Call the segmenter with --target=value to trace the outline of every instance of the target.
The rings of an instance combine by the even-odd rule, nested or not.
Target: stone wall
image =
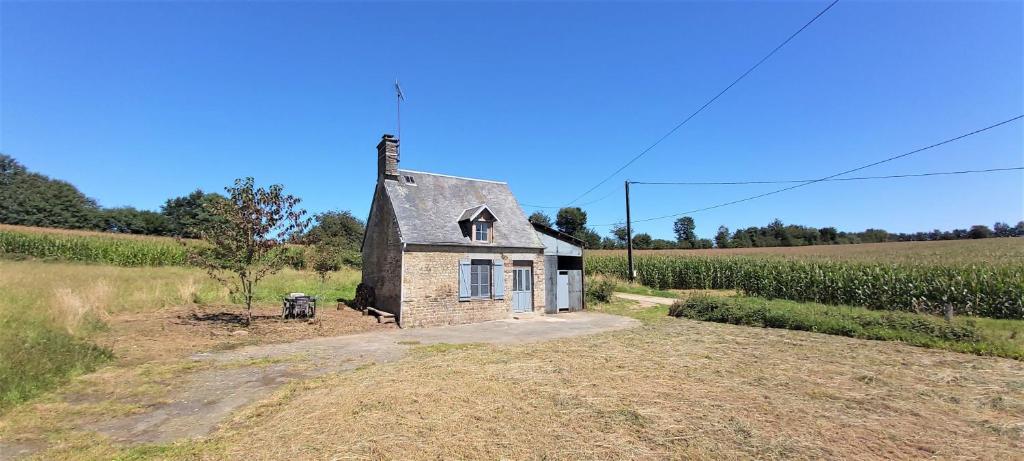
[[[362,248],[362,282],[374,288],[376,295],[375,308],[398,315],[400,310],[401,298],[402,245],[396,217],[389,201],[382,187],[377,186]]]
[[[544,263],[542,250],[530,250],[433,246],[409,246],[403,257],[403,301],[401,322],[403,327],[413,327],[470,323],[509,318],[512,314],[512,270],[514,261],[528,260],[532,262],[533,294],[533,312],[543,313],[545,304]],[[502,258],[504,265],[505,294],[503,300],[485,299],[459,300],[458,291],[459,262],[463,259],[495,259]]]

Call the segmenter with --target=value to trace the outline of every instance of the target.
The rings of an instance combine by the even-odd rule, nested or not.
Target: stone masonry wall
[[[509,318],[512,316],[512,277],[513,261],[528,259],[532,262],[533,294],[533,313],[544,313],[545,294],[543,254],[541,250],[511,250],[503,252],[496,248],[481,248],[476,252],[466,252],[464,247],[446,247],[436,246],[405,251],[403,258],[403,301],[401,322],[403,327],[413,327],[470,323]],[[459,263],[461,259],[495,259],[500,256],[504,263],[505,296],[501,301],[495,299],[460,301],[458,294],[458,279]]]
[[[375,308],[398,315],[400,309],[401,299],[402,244],[400,238],[397,221],[389,200],[384,194],[382,187],[378,186],[376,190],[362,251],[362,282],[373,287],[376,295]]]

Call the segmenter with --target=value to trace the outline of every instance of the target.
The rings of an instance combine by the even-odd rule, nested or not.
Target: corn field
[[[0,254],[22,256],[45,259],[106,264],[120,266],[179,266],[187,264],[187,255],[185,246],[168,239],[154,239],[150,240],[100,236],[0,230]]]
[[[854,305],[878,309],[942,314],[947,306],[952,306],[956,314],[999,318],[1024,319],[1024,265],[995,265],[961,264],[925,265],[732,256],[728,257],[645,256],[634,257],[637,280],[644,285],[659,289],[735,289],[747,295],[838,305]],[[604,274],[623,278],[627,276],[627,257],[616,255],[598,255],[586,257],[586,270],[591,274]]]
[[[188,248],[206,244],[196,240],[186,240],[186,246],[172,238],[109,234],[96,232],[68,231],[49,229],[21,228],[14,226],[2,226],[0,230],[0,255],[9,258],[28,258],[101,264],[128,267],[157,266],[189,266]],[[286,266],[299,270],[305,269],[310,255],[308,248],[300,245],[288,245],[285,250],[284,259]]]

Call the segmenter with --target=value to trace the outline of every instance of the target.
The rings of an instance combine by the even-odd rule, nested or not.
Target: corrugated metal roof
[[[544,248],[542,244],[506,183],[493,181],[458,177],[407,170],[399,170],[399,176],[412,176],[416,185],[409,185],[402,181],[385,180],[385,190],[394,208],[403,242],[415,244],[457,244],[461,245],[527,248]],[[485,205],[498,221],[493,228],[493,242],[488,244],[472,243],[469,233],[465,233],[459,222],[465,212]]]

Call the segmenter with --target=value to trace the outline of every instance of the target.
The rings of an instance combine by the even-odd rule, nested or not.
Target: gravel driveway
[[[173,392],[168,403],[155,406],[144,412],[106,422],[93,429],[125,443],[158,443],[207,434],[234,411],[267,396],[281,385],[297,379],[306,379],[328,373],[350,370],[366,364],[391,362],[404,357],[413,346],[442,343],[522,344],[628,328],[638,325],[637,320],[606,314],[580,312],[548,316],[537,316],[464,325],[431,328],[391,330],[336,337],[311,339],[288,343],[248,347],[231,351],[197,354],[193,359],[227,365],[197,372],[182,378],[181,386]]]

